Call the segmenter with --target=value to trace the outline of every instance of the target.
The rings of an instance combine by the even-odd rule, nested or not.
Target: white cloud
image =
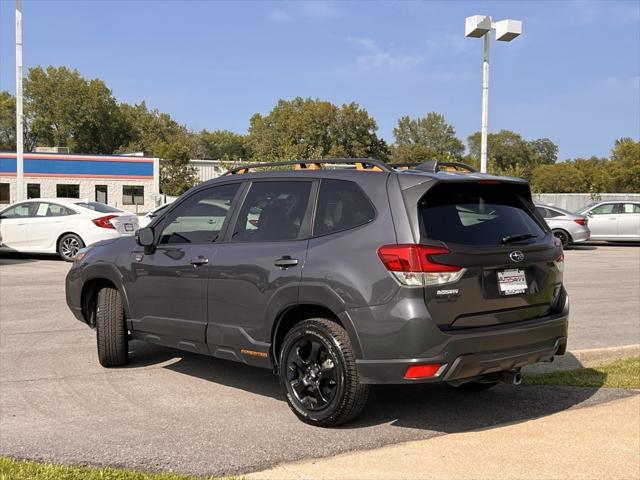
[[[370,38],[366,37],[348,37],[348,41],[353,44],[364,50],[372,53],[382,51],[378,45],[375,41]]]
[[[406,70],[416,66],[423,61],[423,57],[408,55],[386,53],[382,52],[380,53],[361,55],[356,58],[356,64],[358,69],[362,71],[382,70],[384,71],[397,72]]]

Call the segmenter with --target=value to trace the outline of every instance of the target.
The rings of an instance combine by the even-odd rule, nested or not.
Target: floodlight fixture
[[[481,130],[481,172],[487,173],[488,102],[489,86],[489,53],[491,30],[495,31],[496,40],[509,42],[522,34],[522,22],[518,20],[509,19],[493,22],[490,16],[480,15],[474,15],[465,18],[465,36],[472,38],[484,38],[483,61],[482,111]]]

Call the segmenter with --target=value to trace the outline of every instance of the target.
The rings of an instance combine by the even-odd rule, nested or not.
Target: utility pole
[[[22,0],[15,0],[15,16],[16,38],[16,201],[20,201],[25,199],[24,176],[24,146],[23,141],[24,127],[23,104],[23,57],[22,53],[23,47],[22,22]]]

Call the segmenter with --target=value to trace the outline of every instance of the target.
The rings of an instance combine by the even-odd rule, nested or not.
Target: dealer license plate
[[[527,292],[527,285],[525,271],[520,269],[508,269],[510,270],[499,271],[497,272],[498,278],[498,282],[500,294],[505,295],[521,294]]]

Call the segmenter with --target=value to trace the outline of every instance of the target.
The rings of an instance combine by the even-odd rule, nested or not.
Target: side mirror
[[[153,246],[155,235],[152,227],[145,227],[140,229],[136,232],[136,240],[139,245],[145,247],[149,247]]]

